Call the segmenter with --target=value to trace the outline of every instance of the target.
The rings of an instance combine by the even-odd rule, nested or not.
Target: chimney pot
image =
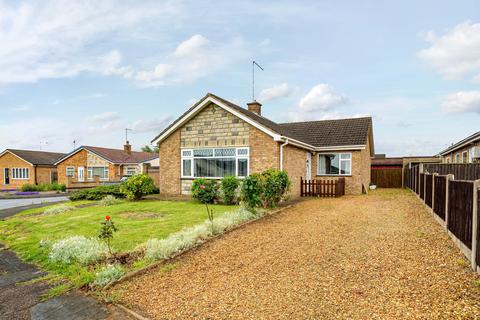
[[[253,102],[247,103],[248,109],[250,111],[259,115],[261,115],[261,108],[262,104],[255,100]]]
[[[124,152],[128,153],[126,154],[131,154],[131,144],[130,146],[129,141],[126,141],[125,145],[124,146]]]

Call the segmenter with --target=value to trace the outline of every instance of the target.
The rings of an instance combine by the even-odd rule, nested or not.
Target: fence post
[[[435,215],[434,211],[435,203],[435,177],[439,174],[437,173],[433,173],[432,176],[432,187],[431,206],[432,215]]]
[[[450,180],[454,180],[454,176],[453,174],[450,174],[446,175],[446,180],[445,207],[445,228],[448,230],[449,209],[449,182]]]
[[[477,242],[478,233],[477,235],[478,213],[478,189],[480,186],[480,180],[475,180],[473,183],[473,199],[472,212],[473,216],[472,223],[472,240],[471,261],[471,265],[473,270],[476,270],[477,266],[476,262]]]

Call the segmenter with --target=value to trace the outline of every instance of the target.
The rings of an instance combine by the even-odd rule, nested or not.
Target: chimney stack
[[[128,140],[127,140],[125,145],[124,143],[124,152],[128,153],[126,154],[131,154],[131,145],[130,145]]]
[[[259,115],[261,115],[261,106],[263,105],[255,100],[253,102],[247,103],[248,109],[250,111]]]

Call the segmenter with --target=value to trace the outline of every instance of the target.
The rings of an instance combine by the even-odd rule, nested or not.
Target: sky
[[[480,129],[480,1],[474,1],[201,1],[0,1],[0,150],[10,148],[67,152],[80,145],[90,145],[121,148],[125,140],[125,127],[130,129],[128,138],[135,151],[148,144],[166,126],[207,93],[211,92],[242,106],[252,100],[252,59],[264,68],[255,72],[256,99],[263,104],[262,115],[278,122],[318,120],[372,115],[376,153],[385,153],[389,156],[432,155]]]

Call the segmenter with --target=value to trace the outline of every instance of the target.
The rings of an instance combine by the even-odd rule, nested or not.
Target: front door
[[[311,154],[312,153],[308,152],[306,154],[306,174],[305,179],[307,180],[311,180]]]
[[[9,168],[5,168],[4,171],[4,183],[5,185],[9,185],[10,181],[9,174]]]
[[[78,181],[83,182],[84,180],[84,169],[86,168],[82,167],[78,167]]]

